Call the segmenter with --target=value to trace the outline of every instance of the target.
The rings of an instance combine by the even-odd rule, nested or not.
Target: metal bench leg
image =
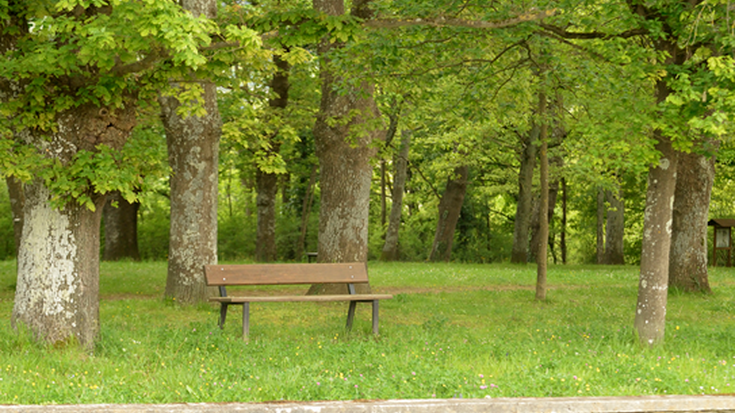
[[[378,336],[379,310],[379,300],[373,300],[372,303],[372,323],[373,333]]]
[[[245,302],[244,304],[243,302],[243,317],[242,322],[243,320],[242,331],[242,338],[245,342],[246,341],[248,340],[249,332],[249,302]]]
[[[350,301],[349,305],[347,321],[346,326],[347,331],[351,330],[354,318],[357,301]]]
[[[220,316],[219,321],[219,326],[222,330],[226,319],[228,304],[222,303],[221,302]]]

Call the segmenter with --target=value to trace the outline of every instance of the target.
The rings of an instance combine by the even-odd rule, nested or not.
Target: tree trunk
[[[566,239],[567,217],[567,185],[566,178],[562,177],[561,180],[562,204],[562,215],[561,219],[560,240],[561,259],[563,264],[567,264],[567,246]]]
[[[163,124],[166,136],[169,162],[172,172],[170,179],[171,194],[170,205],[170,237],[167,281],[164,296],[183,304],[192,304],[203,301],[216,292],[215,288],[206,288],[201,266],[217,263],[217,210],[219,143],[221,131],[221,121],[217,103],[215,83],[202,79],[199,83],[203,89],[203,97],[206,114],[201,117],[193,116],[183,117],[176,113],[181,103],[175,97],[165,96],[160,97]],[[215,0],[182,0],[182,6],[196,16],[202,15],[211,19],[215,18],[217,6]]]
[[[52,195],[40,179],[24,184],[23,227],[18,257],[17,286],[11,322],[15,326],[23,324],[30,328],[36,338],[53,344],[75,340],[88,348],[92,347],[99,331],[99,286],[100,220],[105,197],[95,194],[89,194],[95,207],[93,211],[73,201],[64,205],[63,210],[50,207]],[[97,146],[104,144],[116,150],[124,145],[135,123],[135,111],[130,99],[126,99],[127,106],[112,110],[88,104],[73,108],[57,115],[58,131],[48,138],[28,134],[26,143],[43,149],[63,164],[70,162],[79,150],[94,151]]]
[[[661,152],[661,158],[658,165],[649,169],[644,220],[644,231],[642,243],[641,265],[636,315],[634,324],[641,343],[650,346],[662,343],[664,338],[667,297],[669,257],[672,217],[672,208],[676,183],[677,155],[673,149],[669,138],[656,131],[655,133],[657,141],[656,149]]]
[[[535,300],[541,301],[546,299],[547,281],[547,272],[548,256],[547,252],[549,235],[549,216],[547,211],[549,210],[549,185],[548,158],[547,154],[548,150],[548,127],[544,118],[546,111],[546,94],[542,91],[539,95],[539,117],[541,118],[540,135],[539,137],[541,145],[539,153],[540,173],[540,183],[539,224],[539,238],[537,254],[537,278]]]
[[[520,166],[518,186],[518,194],[511,259],[511,263],[527,263],[528,259],[529,230],[531,214],[533,175],[537,152],[537,147],[535,142],[538,138],[540,130],[538,125],[534,125],[528,135],[519,142],[523,145],[523,150],[520,157]]]
[[[17,258],[19,250],[22,233],[23,223],[23,212],[25,200],[25,196],[23,190],[23,185],[21,181],[13,177],[7,177],[6,180],[10,203],[13,222],[14,238],[15,254]]]
[[[539,195],[539,199],[535,201],[531,218],[531,222],[530,226],[531,230],[531,236],[529,250],[529,261],[533,262],[537,262],[537,254],[541,240],[540,227],[541,222],[540,221],[540,193]],[[559,180],[555,180],[548,184],[548,200],[547,221],[550,225],[553,219],[556,202],[559,190]]]
[[[124,259],[130,259],[136,261],[140,261],[140,257],[137,238],[137,225],[138,211],[140,206],[139,202],[129,203],[118,191],[108,194],[102,213],[105,233],[105,244],[103,260],[108,261],[116,261]],[[113,203],[117,205],[113,207]]]
[[[215,84],[204,81],[205,99],[207,114],[201,118],[192,116],[184,119],[176,113],[179,103],[175,97],[162,97],[161,101],[163,125],[166,133],[169,163],[173,173],[170,178],[171,196],[169,262],[165,296],[185,304],[190,304],[206,300],[214,291],[207,291],[201,267],[206,264],[217,264],[217,209],[218,153],[220,130],[220,120],[216,100]]]
[[[605,246],[604,242],[605,238],[605,232],[604,228],[606,207],[605,206],[605,190],[601,187],[597,187],[597,205],[597,220],[596,243],[596,264],[604,264],[605,260]]]
[[[318,44],[318,52],[321,58],[321,102],[314,128],[316,153],[320,163],[321,198],[318,243],[318,262],[367,262],[369,204],[372,167],[369,161],[376,151],[371,144],[375,139],[382,139],[384,131],[374,129],[364,130],[369,121],[380,118],[380,114],[373,98],[374,86],[365,80],[357,86],[342,85],[330,66],[330,53],[343,47],[342,43],[325,38]],[[314,8],[319,12],[334,16],[344,15],[344,0],[314,0]],[[345,285],[312,285],[308,294],[346,293]],[[354,2],[352,14],[360,18],[369,18],[372,13],[367,7],[367,2]],[[369,285],[362,285],[359,291],[368,291]]]
[[[386,163],[384,159],[380,159],[380,184],[381,216],[381,228],[385,228],[387,220],[387,198],[386,185],[387,187],[386,178]]]
[[[454,235],[467,189],[468,183],[468,174],[469,170],[468,166],[460,166],[455,168],[453,176],[448,179],[445,192],[443,194],[438,207],[438,215],[437,226],[431,252],[429,258],[430,261],[450,261]]]
[[[296,251],[295,257],[300,260],[303,257],[306,240],[307,229],[314,193],[314,186],[316,181],[318,165],[313,165],[311,171],[308,185],[306,193],[305,193],[302,205],[302,210],[300,232],[295,251]]]
[[[654,133],[656,149],[662,154],[658,165],[649,169],[643,229],[642,247],[637,306],[634,324],[640,343],[650,347],[664,342],[668,284],[669,257],[670,251],[673,209],[678,165],[677,152],[673,149],[670,137],[664,135],[658,128]],[[668,54],[667,63],[683,64],[686,59],[686,52],[680,49],[673,39],[662,39],[656,42],[656,49]],[[656,81],[656,98],[658,103],[664,102],[671,92],[667,84],[667,77]]]
[[[605,235],[605,252],[604,263],[611,265],[621,265],[625,264],[624,255],[624,207],[623,192],[621,188],[615,193],[606,190],[606,197],[611,207],[607,211],[607,221]]]
[[[24,209],[25,221],[18,260],[18,280],[11,323],[16,327],[20,324],[27,326],[37,339],[52,343],[66,342],[76,340],[87,348],[91,347],[99,332],[99,242],[100,218],[104,197],[98,198],[96,213],[73,202],[61,210],[53,209],[49,204],[51,195],[41,181],[35,181],[25,185],[26,200]]]
[[[674,287],[689,292],[711,292],[708,280],[707,259],[707,224],[711,191],[714,178],[714,156],[710,157],[694,153],[679,153],[674,205],[669,266],[669,287]]]
[[[385,242],[382,250],[381,259],[385,261],[394,261],[399,260],[400,256],[399,243],[399,234],[403,205],[403,198],[407,177],[407,172],[408,160],[411,136],[412,132],[408,130],[404,130],[401,135],[401,144],[398,155],[395,159],[394,181],[392,191],[392,202],[388,226],[386,232]]]
[[[258,169],[256,172],[256,178],[257,194],[256,198],[257,214],[257,222],[255,256],[256,261],[263,262],[271,262],[276,260],[277,255],[275,234],[276,210],[275,206],[276,202],[278,174],[272,173],[267,173]]]
[[[255,255],[257,261],[266,262],[276,261],[277,250],[276,243],[276,201],[278,178],[278,174],[263,171],[259,169],[256,172],[256,179],[257,197],[256,201],[257,211],[257,222]],[[288,104],[289,88],[289,75],[290,65],[277,55],[273,55],[274,63],[277,69],[272,78],[270,84],[272,95],[269,101],[269,107],[276,112],[274,116],[279,117]],[[279,152],[280,144],[277,135],[265,138],[270,141],[269,156],[274,156]]]

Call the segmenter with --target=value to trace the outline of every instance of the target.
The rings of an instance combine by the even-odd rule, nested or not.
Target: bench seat
[[[212,297],[209,301],[224,303],[235,303],[233,304],[248,302],[329,302],[350,301],[367,302],[375,300],[390,299],[394,296],[387,294],[360,294],[350,295],[346,294],[344,295],[314,295],[292,296],[240,296]]]
[[[247,340],[249,334],[250,302],[349,302],[346,328],[351,330],[357,302],[372,303],[372,328],[374,334],[378,335],[379,301],[394,298],[389,294],[356,294],[355,284],[368,282],[366,263],[318,263],[320,264],[257,264],[235,265],[211,265],[203,266],[207,285],[219,287],[220,297],[212,297],[209,301],[221,303],[219,326],[223,329],[229,305],[243,305],[243,339]],[[324,284],[327,283],[346,284],[346,294],[328,295],[274,295],[228,296],[226,286],[256,286],[306,284]]]

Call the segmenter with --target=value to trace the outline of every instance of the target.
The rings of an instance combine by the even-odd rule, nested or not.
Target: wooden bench
[[[351,330],[357,302],[372,303],[372,326],[374,334],[378,334],[378,322],[379,300],[393,298],[390,294],[356,294],[355,283],[368,283],[367,267],[365,263],[320,263],[318,264],[257,264],[235,265],[205,265],[204,269],[207,286],[219,286],[220,297],[213,297],[209,300],[221,303],[219,327],[223,329],[229,305],[243,305],[243,323],[242,336],[245,341],[249,334],[249,303],[254,302],[331,302],[342,301],[349,302],[346,328]],[[251,286],[313,284],[325,284],[327,283],[346,284],[346,294],[334,295],[287,295],[275,296],[271,295],[227,296],[226,286]]]

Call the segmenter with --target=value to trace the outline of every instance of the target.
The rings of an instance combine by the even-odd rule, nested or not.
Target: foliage
[[[359,306],[354,332],[343,332],[344,305],[269,303],[253,308],[259,322],[253,323],[250,343],[240,341],[238,317],[233,312],[223,332],[216,327],[218,310],[211,306],[183,307],[160,300],[165,279],[165,263],[103,263],[101,274],[101,318],[106,321],[93,354],[73,346],[48,348],[10,330],[8,325],[0,326],[0,403],[17,404],[160,403],[300,400],[465,398],[530,396],[537,397],[732,393],[735,358],[732,348],[735,287],[724,270],[713,270],[714,296],[672,294],[670,301],[667,346],[645,351],[634,344],[627,308],[634,302],[637,270],[633,267],[550,266],[549,278],[552,289],[548,303],[533,302],[534,267],[505,265],[369,263],[373,288],[397,294],[381,306],[381,337],[370,337],[369,310]],[[0,263],[0,313],[9,314],[12,302],[13,262]]]
[[[538,117],[533,110],[538,90],[562,97],[566,135],[553,152],[564,158],[563,166],[552,168],[552,176],[564,176],[570,184],[568,243],[572,262],[589,262],[593,255],[595,216],[592,202],[596,186],[610,187],[619,180],[626,190],[626,255],[632,264],[639,260],[644,172],[656,159],[651,132],[657,126],[676,136],[680,149],[695,150],[691,136],[729,134],[734,75],[732,59],[724,52],[732,41],[723,2],[704,2],[691,10],[675,2],[646,2],[646,6],[666,11],[659,20],[636,16],[626,2],[607,0],[532,2],[373,1],[378,17],[371,22],[351,16],[323,16],[314,12],[309,1],[296,0],[287,2],[223,3],[216,23],[184,13],[172,2],[113,2],[109,12],[96,12],[83,18],[72,13],[82,2],[66,1],[51,5],[30,1],[25,15],[39,27],[22,36],[21,46],[0,67],[0,75],[28,82],[22,95],[5,103],[4,114],[21,113],[6,120],[5,130],[28,124],[53,131],[54,116],[74,104],[119,105],[124,94],[136,94],[143,114],[156,107],[153,97],[173,79],[188,85],[184,109],[196,114],[200,89],[187,80],[190,74],[217,79],[224,122],[220,171],[220,257],[227,259],[248,259],[254,247],[254,169],[281,174],[277,241],[280,260],[296,259],[290,246],[299,229],[302,202],[314,160],[311,130],[319,99],[318,63],[313,48],[323,36],[348,44],[330,57],[330,63],[345,82],[371,81],[377,83],[377,99],[384,114],[398,113],[400,130],[414,131],[400,244],[403,259],[421,261],[427,256],[434,229],[436,204],[447,176],[460,163],[471,165],[472,179],[453,252],[459,261],[500,261],[507,259],[517,188],[519,137],[527,135],[534,122],[558,122]],[[167,185],[161,169],[160,132],[146,126],[150,134],[144,140],[134,136],[121,154],[104,147],[79,153],[67,163],[47,158],[41,152],[7,139],[0,141],[2,171],[27,180],[39,175],[54,189],[59,206],[73,198],[90,205],[90,194],[121,188],[129,199],[141,199],[141,251],[149,259],[166,257]],[[437,23],[439,18],[489,22],[512,18],[535,8],[554,11],[553,16],[501,29],[485,29]],[[278,111],[268,106],[276,56],[289,62],[290,97],[286,111]],[[713,198],[713,214],[731,216],[727,144],[724,140]],[[653,47],[668,24],[673,27],[681,47],[691,47],[691,57],[680,65]],[[370,257],[377,257],[383,242],[375,201],[370,222]],[[666,75],[673,94],[658,106],[653,97],[654,83]],[[85,76],[92,79],[77,91],[57,85],[63,77]],[[314,234],[318,196],[311,214],[308,234]],[[379,152],[389,165],[393,146]],[[592,33],[591,38],[570,37],[570,33]],[[543,83],[538,75],[542,69],[548,73]]]
[[[252,31],[242,30],[220,34],[217,25],[203,17],[196,17],[171,1],[132,1],[92,2],[67,0],[53,3],[29,1],[3,4],[0,13],[15,18],[6,20],[2,29],[7,44],[0,69],[0,77],[7,79],[2,103],[4,140],[0,168],[5,176],[12,175],[26,181],[39,177],[51,191],[55,206],[60,207],[73,201],[94,210],[93,195],[118,190],[131,202],[143,188],[143,177],[149,172],[136,157],[147,155],[133,152],[118,154],[122,142],[106,142],[88,149],[73,147],[69,156],[60,156],[56,147],[58,136],[68,132],[60,122],[62,117],[87,106],[104,109],[106,113],[136,105],[142,110],[151,109],[159,93],[170,94],[169,83],[187,78],[194,71],[205,73],[216,69],[216,59],[202,52],[215,37],[228,41],[242,41],[245,47],[254,47]],[[199,87],[188,83],[180,97],[183,110],[195,114],[201,112]]]

